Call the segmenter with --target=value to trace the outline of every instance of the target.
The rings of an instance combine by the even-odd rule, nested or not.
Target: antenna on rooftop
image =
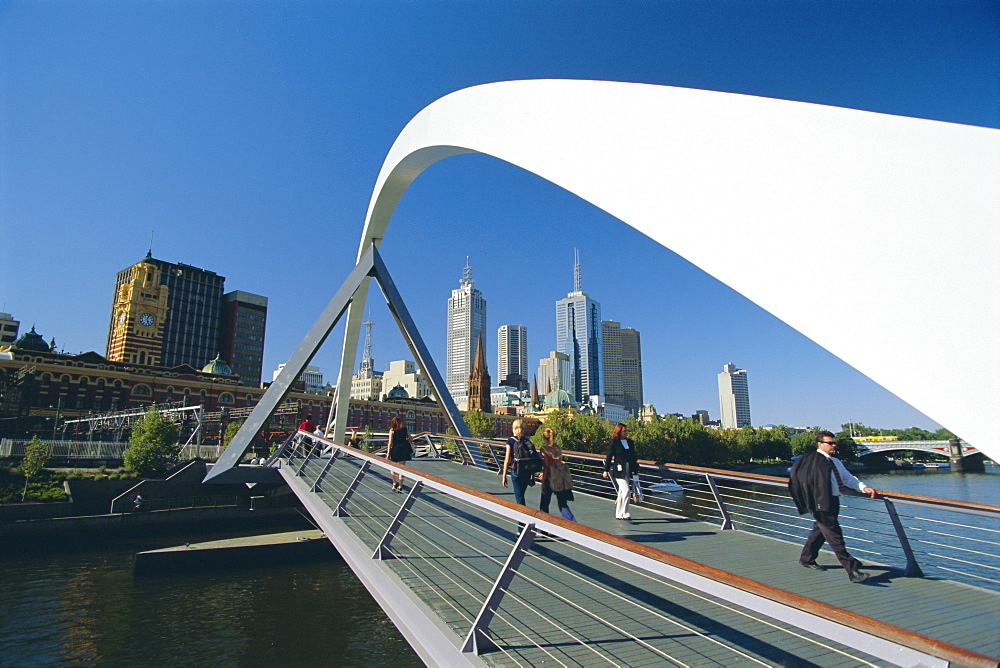
[[[466,264],[463,270],[463,276],[461,282],[461,286],[473,285],[474,281],[471,277],[471,266],[469,262],[469,256],[466,256]]]
[[[581,292],[582,288],[581,273],[579,257],[579,250],[575,248],[574,253],[575,262],[574,265],[574,292]]]
[[[152,257],[152,249],[154,233],[155,230],[151,229],[150,234],[149,246],[148,251],[148,256]]]

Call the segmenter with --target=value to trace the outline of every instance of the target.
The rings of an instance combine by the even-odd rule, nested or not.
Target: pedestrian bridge
[[[265,464],[285,480],[332,543],[424,661],[432,665],[698,665],[810,665],[997,666],[1000,651],[1000,563],[997,546],[1000,507],[886,493],[886,499],[850,498],[841,514],[850,550],[866,562],[873,577],[862,584],[850,584],[830,553],[821,554],[824,573],[797,567],[797,553],[811,522],[798,517],[784,490],[785,479],[682,466],[642,465],[646,486],[670,475],[684,491],[652,495],[634,511],[632,524],[614,520],[610,485],[598,475],[600,458],[578,453],[572,455],[578,524],[513,503],[511,489],[502,487],[496,473],[502,444],[475,439],[422,435],[419,456],[407,467],[300,431]],[[404,494],[392,493],[389,473],[394,470],[407,476]],[[226,476],[267,474],[261,467],[238,466]],[[538,492],[529,487],[528,502],[537,506]]]

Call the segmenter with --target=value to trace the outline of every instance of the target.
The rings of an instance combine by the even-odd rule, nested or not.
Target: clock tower
[[[119,273],[112,310],[107,349],[107,360],[155,366],[161,363],[164,327],[167,311],[168,286],[161,285],[159,268],[151,260],[148,254],[142,261]]]

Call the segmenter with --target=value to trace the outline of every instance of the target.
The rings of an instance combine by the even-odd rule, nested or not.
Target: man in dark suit
[[[853,489],[869,495],[872,499],[876,498],[876,490],[868,487],[849,472],[834,455],[837,445],[834,435],[828,431],[821,431],[816,434],[816,451],[803,455],[796,460],[792,467],[789,479],[789,489],[800,514],[812,513],[815,521],[812,529],[800,554],[799,563],[804,567],[823,570],[815,561],[824,542],[829,544],[852,582],[861,582],[869,576],[861,570],[862,563],[847,552],[838,518],[840,493]]]

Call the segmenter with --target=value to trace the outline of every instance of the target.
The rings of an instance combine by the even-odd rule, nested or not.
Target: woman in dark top
[[[399,417],[393,417],[390,422],[390,428],[388,436],[388,445],[387,460],[399,463],[408,461],[413,457],[414,449],[411,439],[406,428]],[[393,469],[391,473],[392,481],[392,491],[402,493],[404,478],[402,474],[396,473]]]
[[[616,519],[630,520],[629,505],[631,499],[630,484],[633,475],[637,475],[639,470],[638,459],[633,442],[628,441],[627,426],[621,423],[615,426],[605,460],[603,477],[612,479],[617,489],[616,514]]]

